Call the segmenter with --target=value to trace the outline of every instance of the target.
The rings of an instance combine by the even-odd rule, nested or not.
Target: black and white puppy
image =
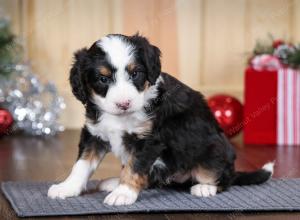
[[[113,152],[122,162],[122,170],[119,178],[112,178],[102,181],[98,189],[110,192],[103,202],[110,205],[129,205],[136,201],[141,190],[147,187],[165,184],[192,182],[190,191],[192,195],[207,197],[227,189],[230,185],[240,185],[259,184],[268,180],[273,172],[273,163],[266,164],[262,169],[252,172],[236,172],[234,167],[235,155],[233,148],[224,135],[201,94],[185,85],[170,75],[161,72],[160,50],[149,43],[147,39],[139,35],[129,36],[111,34],[97,41],[88,49],[79,50],[75,55],[75,61],[70,74],[70,81],[74,95],[84,104],[86,112],[86,121],[81,133],[78,158],[66,180],[59,184],[51,186],[47,195],[52,198],[63,198],[77,196],[85,189],[87,182],[107,152]]]

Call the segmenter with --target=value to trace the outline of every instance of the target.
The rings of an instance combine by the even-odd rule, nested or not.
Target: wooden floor
[[[0,181],[16,180],[43,181],[63,180],[68,175],[77,155],[77,145],[79,137],[79,131],[67,131],[54,138],[37,138],[22,136],[0,137]],[[253,146],[240,144],[243,142],[238,140],[233,142],[236,149],[238,158],[236,162],[237,169],[244,170],[252,170],[261,167],[265,162],[276,160],[274,178],[293,178],[300,177],[300,146]],[[204,213],[182,214],[178,213],[162,214],[128,214],[88,216],[87,219],[136,219],[140,218],[147,219],[161,219],[172,220],[183,219],[187,220],[200,219],[231,219],[270,219],[274,220],[289,219],[300,219],[300,212],[271,212],[263,213],[255,212],[247,213],[234,212],[230,213]],[[102,163],[93,178],[102,178],[118,176],[120,169],[120,163],[109,153]],[[11,219],[15,219],[16,215],[0,192],[0,220]],[[64,219],[80,219],[84,217],[61,217]]]

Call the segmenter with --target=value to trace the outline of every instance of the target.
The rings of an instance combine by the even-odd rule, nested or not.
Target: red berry
[[[274,40],[273,43],[273,48],[276,48],[281,45],[284,44],[284,41],[280,39],[276,39],[278,40]]]

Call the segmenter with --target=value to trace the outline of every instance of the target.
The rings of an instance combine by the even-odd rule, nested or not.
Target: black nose
[[[130,106],[130,100],[126,100],[128,101],[116,103],[116,105],[119,109],[123,110],[127,110]]]

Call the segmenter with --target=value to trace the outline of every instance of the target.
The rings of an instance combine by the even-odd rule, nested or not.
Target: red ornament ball
[[[228,95],[217,95],[210,97],[208,100],[208,104],[211,110],[227,137],[232,137],[239,133],[242,129],[243,113],[243,106],[238,99]]]
[[[13,123],[13,118],[9,111],[8,111],[4,109],[0,109],[0,135],[2,135],[7,134]]]

